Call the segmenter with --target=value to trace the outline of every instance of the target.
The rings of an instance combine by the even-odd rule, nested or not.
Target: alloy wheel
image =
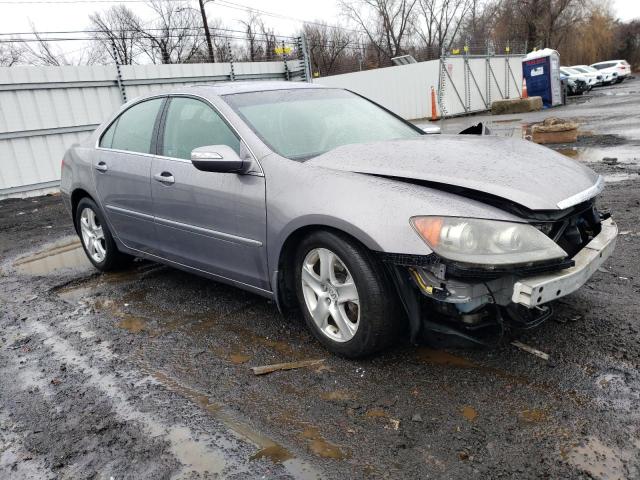
[[[310,315],[320,331],[331,340],[338,342],[346,342],[352,339],[357,332],[360,320],[360,306],[357,288],[353,278],[343,261],[331,250],[324,248],[315,248],[308,252],[303,262],[301,279],[303,296]]]
[[[91,208],[86,207],[81,211],[80,224],[81,234],[83,243],[87,252],[93,261],[97,263],[103,262],[106,256],[106,244],[103,229],[95,213]]]

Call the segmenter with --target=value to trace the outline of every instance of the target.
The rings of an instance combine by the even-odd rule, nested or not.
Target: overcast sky
[[[53,0],[44,0],[40,3],[28,3],[35,0],[25,0],[20,3],[4,3],[11,0],[0,0],[0,33],[19,32],[29,32],[31,20],[39,31],[82,30],[88,26],[88,15],[96,11],[104,10],[118,2],[108,3],[104,1],[71,3],[58,3]],[[233,3],[251,7],[285,17],[292,17],[288,19],[274,16],[264,16],[265,23],[274,28],[276,33],[285,35],[297,32],[301,24],[299,20],[322,20],[332,24],[343,22],[336,0],[228,0]],[[221,18],[226,28],[239,28],[238,20],[246,18],[247,12],[218,4],[214,1],[206,6],[210,19],[217,17]],[[616,16],[622,20],[640,18],[640,0],[613,0],[612,4]],[[152,19],[155,15],[142,3],[126,3],[144,19]],[[82,48],[81,42],[60,42],[68,53]],[[188,0],[195,8],[198,4],[197,0]],[[79,0],[66,0],[77,2]]]

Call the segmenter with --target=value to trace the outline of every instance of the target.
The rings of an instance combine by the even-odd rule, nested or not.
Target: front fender
[[[369,249],[383,252],[418,255],[426,255],[433,253],[411,227],[410,218],[417,215],[439,215],[462,216],[503,220],[518,220],[515,216],[497,208],[457,195],[402,181],[308,165],[274,156],[263,159],[266,180],[268,266],[271,274],[278,268],[278,263],[284,244],[291,234],[303,227],[324,226],[340,230],[357,239]]]

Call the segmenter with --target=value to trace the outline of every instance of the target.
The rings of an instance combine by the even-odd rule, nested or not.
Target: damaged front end
[[[477,222],[485,231],[464,219],[446,222],[431,219],[416,229],[435,252],[429,255],[403,255],[382,253],[382,259],[389,269],[409,319],[412,341],[416,340],[423,329],[464,338],[475,343],[487,344],[488,339],[497,334],[502,335],[505,328],[523,330],[537,327],[551,316],[552,309],[548,302],[569,294],[581,287],[613,251],[618,229],[608,214],[598,214],[593,201],[589,201],[559,213],[548,214],[532,212],[526,223],[545,236],[547,240],[541,252],[526,247],[528,242],[540,241],[533,233],[533,229],[517,231],[510,225],[486,228],[487,222]],[[473,262],[463,261],[466,257],[455,258],[441,242],[454,244],[458,236],[464,238],[461,225],[470,225],[492,239],[482,248],[478,247],[472,238],[466,240],[467,250],[479,252],[476,256],[468,256]],[[519,248],[509,255],[508,249],[515,235]],[[501,242],[508,244],[496,254],[491,251],[500,250]],[[494,263],[487,263],[486,259],[494,259]]]

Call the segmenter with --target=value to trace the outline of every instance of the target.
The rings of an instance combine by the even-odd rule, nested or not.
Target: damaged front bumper
[[[493,270],[490,275],[476,275],[477,271],[457,270],[450,264],[441,263],[440,258],[385,254],[382,259],[390,266],[393,278],[410,320],[412,335],[418,333],[421,324],[434,331],[436,324],[446,325],[449,333],[455,330],[464,336],[472,332],[500,324],[505,319],[518,328],[534,328],[551,315],[551,307],[542,305],[574,292],[581,287],[614,251],[618,230],[611,217],[601,221],[599,233],[571,258],[549,265],[530,266],[512,270]]]
[[[512,302],[532,308],[567,295],[579,289],[595,272],[611,254],[614,250],[618,233],[617,226],[610,217],[601,223],[601,232],[573,257],[575,265],[567,269],[552,273],[520,279],[513,286]]]

